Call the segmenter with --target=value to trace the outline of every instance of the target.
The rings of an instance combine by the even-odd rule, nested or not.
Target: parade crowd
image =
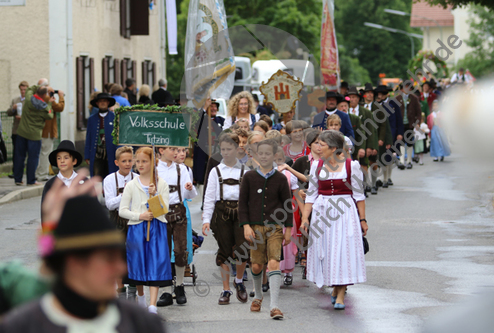
[[[149,87],[141,87],[138,101],[133,80],[128,80],[125,95],[120,85],[109,85],[91,98],[91,115],[88,120],[84,156],[77,151],[73,142],[66,140],[46,155],[47,164],[59,172],[44,185],[41,216],[42,226],[39,247],[45,268],[56,276],[51,291],[35,303],[17,309],[0,322],[0,332],[28,331],[37,325],[47,332],[59,332],[54,326],[70,328],[83,322],[86,329],[106,327],[126,332],[126,325],[144,330],[160,331],[156,307],[187,304],[188,300],[184,286],[184,276],[189,274],[195,248],[199,247],[204,237],[214,237],[218,248],[214,263],[221,273],[223,289],[216,303],[227,306],[233,293],[239,302],[246,304],[251,296],[250,312],[260,312],[266,306],[272,319],[284,318],[279,303],[280,285],[291,286],[296,263],[303,267],[303,277],[318,287],[332,287],[331,300],[335,310],[345,310],[345,293],[350,285],[366,282],[365,254],[369,248],[367,240],[366,198],[393,185],[392,169],[408,170],[424,164],[423,154],[430,153],[434,161],[443,161],[450,153],[449,144],[441,123],[441,103],[446,89],[461,89],[464,83],[460,72],[453,87],[438,86],[435,80],[404,81],[395,91],[383,85],[374,87],[369,82],[361,89],[342,82],[339,92],[328,91],[320,100],[324,106],[310,116],[310,121],[294,120],[295,110],[286,110],[275,123],[275,114],[266,106],[260,106],[256,96],[244,91],[230,97],[226,119],[217,115],[219,103],[208,98],[202,108],[196,130],[198,140],[192,149],[171,147],[145,147],[115,146],[112,136],[115,106],[140,103],[166,105],[174,103],[163,79],[151,97]],[[63,112],[63,93],[58,91],[58,104],[47,81],[41,80],[35,87],[21,82],[21,102],[14,100],[8,114],[19,116],[15,152],[14,175],[16,184],[21,185],[26,153],[28,185],[36,183],[36,171],[43,141],[40,136],[55,112]],[[202,231],[193,231],[189,203],[198,193],[202,189]],[[104,207],[95,199],[94,184],[103,181]],[[150,208],[152,198],[157,198],[162,210],[156,217]],[[85,160],[90,174],[75,171]],[[254,289],[248,292],[243,282],[253,278]],[[263,305],[264,294],[270,292],[270,305]],[[192,168],[185,163],[190,152],[193,162]],[[144,287],[149,287],[149,303],[144,295]],[[23,319],[36,317],[41,324]]]

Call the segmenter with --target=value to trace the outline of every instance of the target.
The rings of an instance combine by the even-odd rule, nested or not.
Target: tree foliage
[[[453,9],[455,9],[454,8],[466,6],[470,4],[484,6],[490,9],[494,9],[494,2],[491,0],[425,0],[425,3],[426,2],[433,6],[436,5],[440,5],[446,8],[451,5]],[[415,0],[414,2],[424,1],[424,0]]]
[[[408,63],[411,57],[411,47],[410,38],[405,35],[372,28],[364,26],[364,21],[406,31],[421,34],[420,29],[410,27],[409,18],[385,13],[384,9],[388,8],[407,12],[411,11],[412,0],[335,0],[335,23],[336,31],[343,36],[339,44],[346,50],[350,56],[358,58],[359,62],[368,72],[372,82],[376,85],[380,73],[385,73],[387,77],[406,77]],[[421,40],[414,39],[416,52],[421,49]]]
[[[470,19],[470,34],[469,38],[466,42],[467,45],[473,49],[464,58],[459,61],[457,66],[460,67],[468,68],[473,75],[480,77],[494,73],[494,12],[491,11],[482,6],[475,5],[471,7],[470,12],[475,19]]]

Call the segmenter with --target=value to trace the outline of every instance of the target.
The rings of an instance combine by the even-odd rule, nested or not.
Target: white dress
[[[315,283],[319,288],[323,286],[346,285],[366,282],[366,271],[361,228],[359,215],[354,201],[362,201],[366,199],[361,187],[363,178],[358,161],[352,161],[351,166],[353,195],[322,195],[318,194],[317,171],[318,163],[312,163],[310,175],[314,178],[314,182],[310,182],[306,202],[313,204],[307,261],[307,279]],[[321,179],[347,179],[346,166],[342,171],[327,174],[324,168],[320,174]]]

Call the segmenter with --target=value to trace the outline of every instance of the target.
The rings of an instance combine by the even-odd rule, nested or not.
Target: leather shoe
[[[283,319],[284,317],[284,316],[280,309],[276,308],[273,308],[270,312],[270,316],[271,318],[276,320]]]
[[[230,297],[232,294],[232,292],[230,291],[223,291],[220,296],[218,303],[220,305],[228,305],[230,302]]]
[[[176,286],[175,288],[175,292],[176,300],[177,304],[181,305],[186,304],[187,300],[186,296],[185,295],[184,285],[183,284],[179,286]]]
[[[269,284],[269,280],[266,284],[262,284],[262,288],[263,292],[266,292],[270,289]]]
[[[388,184],[389,186],[393,186],[394,184],[391,179],[388,179],[387,185]]]
[[[376,181],[376,187],[378,188],[383,186],[383,182],[379,179]]]
[[[237,284],[234,280],[234,284],[236,291],[236,296],[239,301],[243,303],[246,303],[248,299],[248,295],[247,294],[246,289],[243,283],[239,283]]]
[[[263,300],[255,299],[254,299],[251,304],[250,311],[253,312],[260,312],[262,303]]]
[[[8,178],[13,179],[15,178],[13,173],[11,174],[10,175],[9,173]]]
[[[377,187],[372,187],[371,190],[371,194],[373,195],[377,195],[378,193]]]
[[[173,304],[173,298],[171,294],[166,292],[161,295],[159,300],[157,302],[157,306],[159,307],[168,306]]]
[[[384,188],[388,188],[389,184],[388,182],[385,182],[382,187]]]
[[[340,303],[335,303],[334,305],[334,309],[337,310],[343,310],[345,309],[345,305]]]
[[[406,168],[405,165],[400,162],[397,164],[397,165],[400,170],[404,170]]]
[[[412,163],[408,163],[407,168],[408,169],[412,169],[413,167]]]

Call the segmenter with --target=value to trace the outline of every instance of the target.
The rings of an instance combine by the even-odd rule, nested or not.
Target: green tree
[[[418,28],[410,28],[409,20],[399,16],[388,14],[384,12],[386,8],[410,12],[413,0],[335,0],[335,27],[337,32],[343,36],[341,45],[347,51],[349,56],[358,58],[359,62],[368,72],[373,83],[377,82],[380,73],[385,73],[387,77],[403,77],[407,75],[407,66],[410,59],[411,47],[409,36],[363,26],[364,22],[369,22],[414,33],[422,33]],[[420,50],[421,42],[415,38],[415,49]]]
[[[458,62],[457,67],[461,67],[468,68],[474,76],[479,77],[485,76],[494,73],[494,27],[492,23],[494,20],[494,12],[491,11],[482,6],[476,5],[473,5],[470,10],[471,14],[476,18],[469,21],[470,27],[470,34],[469,38],[466,42],[467,45],[474,49]]]
[[[371,81],[369,73],[360,63],[359,59],[355,56],[351,56],[349,51],[344,47],[345,43],[341,35],[341,33],[337,33],[338,51],[339,55],[340,73],[340,77],[351,85],[362,86],[366,83]]]
[[[494,9],[494,2],[491,0],[426,0],[424,1],[432,5],[440,5],[446,8],[451,5],[453,9],[459,7],[466,6],[470,4],[484,6],[489,8],[490,9]],[[413,2],[418,2],[422,0],[416,0]]]

